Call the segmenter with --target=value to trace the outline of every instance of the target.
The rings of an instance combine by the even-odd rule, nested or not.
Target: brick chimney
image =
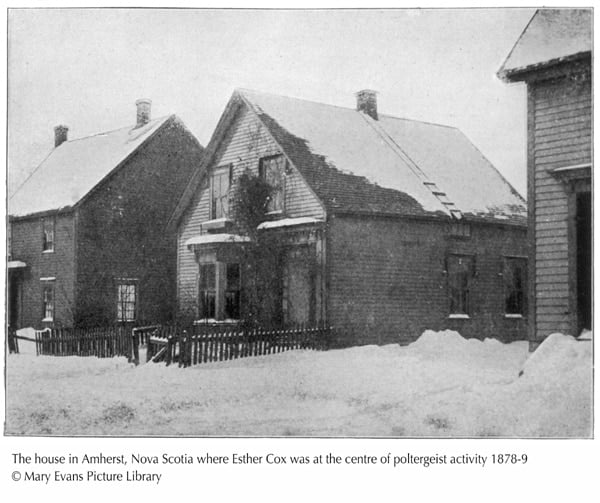
[[[136,102],[137,112],[137,116],[136,127],[140,127],[146,125],[151,119],[151,99],[138,99]]]
[[[375,120],[378,120],[376,91],[367,89],[365,89],[356,93],[357,103],[357,111],[363,112],[371,117]]]
[[[68,126],[64,125],[58,125],[54,127],[55,141],[55,147],[59,146],[63,143],[68,140]]]

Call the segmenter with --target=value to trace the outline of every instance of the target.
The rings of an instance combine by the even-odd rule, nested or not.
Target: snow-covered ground
[[[7,407],[6,434],[77,435],[311,436],[512,437],[589,437],[592,432],[592,369],[591,340],[581,341],[563,335],[553,334],[530,356],[525,342],[503,344],[495,340],[464,340],[457,332],[425,332],[413,345],[368,346],[322,352],[300,351],[201,365],[185,369],[157,364],[131,365],[123,358],[109,359],[37,356],[21,341],[22,354],[7,357]]]

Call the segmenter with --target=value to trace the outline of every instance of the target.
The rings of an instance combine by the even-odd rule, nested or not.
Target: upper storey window
[[[259,171],[259,175],[268,182],[272,189],[267,209],[270,212],[274,212],[283,211],[284,201],[284,173],[286,161],[283,155],[278,155],[260,159]]]
[[[55,222],[53,218],[44,218],[42,221],[42,252],[50,252],[54,251],[55,237]]]
[[[223,218],[227,218],[229,213],[229,194],[231,183],[231,166],[223,166],[215,169],[211,178],[211,219]]]

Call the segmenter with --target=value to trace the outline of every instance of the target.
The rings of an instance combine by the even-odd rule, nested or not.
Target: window
[[[214,219],[228,217],[229,203],[229,192],[231,181],[231,167],[229,166],[215,168],[211,180],[211,218]]]
[[[510,316],[519,317],[525,315],[527,267],[527,259],[519,257],[505,257],[503,270],[504,286],[504,291],[505,315]]]
[[[226,264],[226,284],[224,308],[224,317],[227,319],[240,319],[240,299],[241,283],[240,264]]]
[[[216,264],[212,263],[210,264],[200,264],[199,277],[199,317],[203,319],[211,318],[212,319],[216,318]]]
[[[269,203],[267,208],[269,212],[282,211],[284,202],[284,179],[285,159],[283,155],[264,158],[260,160],[259,172],[260,176],[268,182],[272,189]]]
[[[117,285],[117,321],[122,322],[130,322],[136,320],[137,288],[137,282],[133,280],[121,282]]]
[[[55,307],[54,300],[54,282],[50,281],[44,281],[42,287],[42,313],[43,321],[53,321],[54,317],[54,311]]]
[[[42,219],[42,227],[43,231],[42,238],[42,252],[50,252],[54,250],[54,219],[50,218]]]
[[[472,278],[474,271],[474,257],[461,255],[450,255],[447,259],[447,264],[448,284],[450,307],[450,315],[456,317],[468,317],[470,310],[470,302]]]

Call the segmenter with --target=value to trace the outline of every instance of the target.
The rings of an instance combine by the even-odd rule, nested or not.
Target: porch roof
[[[7,261],[9,262],[7,263],[8,269],[13,269],[24,268],[26,267],[26,263],[21,261],[16,260]]]
[[[272,221],[260,223],[256,229],[261,230],[279,228],[296,226],[303,225],[313,225],[320,224],[324,222],[323,220],[309,217],[299,217],[295,218],[288,218]]]
[[[189,249],[205,245],[223,244],[230,243],[243,243],[251,241],[249,237],[233,234],[219,233],[221,234],[204,234],[192,237],[185,242],[186,247]]]

